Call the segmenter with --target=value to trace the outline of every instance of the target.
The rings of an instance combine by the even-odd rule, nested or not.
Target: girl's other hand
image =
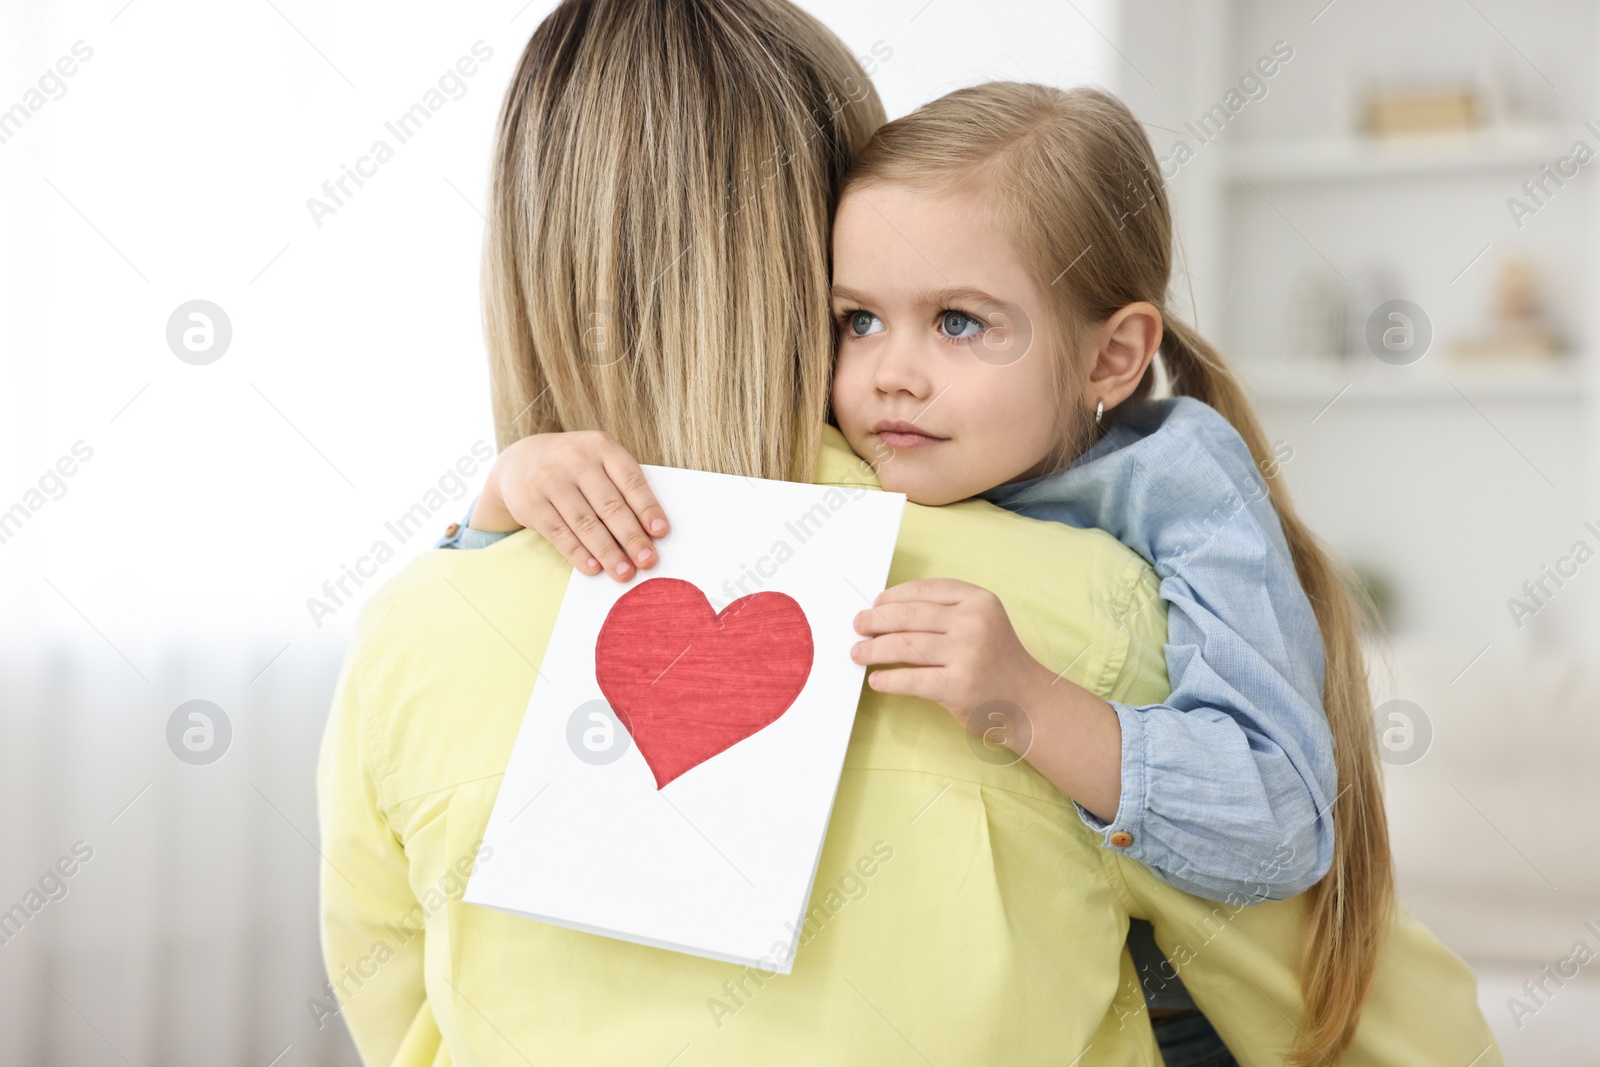
[[[881,592],[870,608],[857,614],[853,628],[867,638],[851,648],[856,663],[878,667],[868,675],[867,682],[876,691],[924,698],[939,704],[970,730],[973,710],[993,700],[1007,700],[1025,707],[1031,705],[1038,686],[1054,679],[1023,647],[998,596],[980,587],[952,579],[928,579],[903,583]]]
[[[601,431],[535,434],[515,442],[498,456],[469,522],[472,528],[494,532],[529,527],[545,537],[580,571],[591,576],[603,571],[619,582],[631,579],[638,569],[649,569],[659,560],[652,538],[664,536],[670,528],[663,510],[650,491],[640,466],[618,442]]]
[[[947,578],[906,582],[880,593],[872,608],[857,615],[854,628],[868,638],[851,649],[855,662],[875,666],[866,679],[873,690],[922,698],[941,704],[968,732],[1011,749],[1059,789],[1108,825],[1116,820],[1120,806],[1122,735],[1118,712],[1103,699],[1046,668],[1023,647],[998,597],[981,587]],[[996,700],[1010,703],[1014,709],[975,713]]]

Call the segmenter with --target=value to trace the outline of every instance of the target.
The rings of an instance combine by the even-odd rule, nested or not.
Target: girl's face
[[[1046,329],[1046,297],[986,206],[981,191],[931,193],[882,184],[853,187],[841,201],[833,232],[833,304],[839,339],[832,394],[834,415],[853,450],[874,465],[883,486],[920,504],[939,505],[961,500],[1010,481],[1044,472],[1061,442],[1061,404]]]

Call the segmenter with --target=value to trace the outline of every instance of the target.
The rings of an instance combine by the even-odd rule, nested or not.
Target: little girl
[[[934,700],[975,733],[996,732],[973,712],[1001,701],[1023,710],[998,726],[1007,743],[1070,798],[1107,847],[1142,861],[1160,879],[1201,896],[1242,904],[1315,890],[1303,975],[1312,1046],[1337,1053],[1348,1038],[1371,977],[1392,883],[1353,599],[1331,560],[1292,510],[1258,421],[1219,354],[1163,308],[1171,269],[1171,214],[1154,156],[1139,124],[1117,99],[1093,90],[999,83],[957,91],[881,128],[846,182],[834,226],[834,304],[839,340],[832,392],[833,417],[854,451],[874,466],[883,487],[935,507],[978,496],[1028,516],[1105,530],[1154,564],[1168,613],[1169,699],[1144,708],[1108,703],[1034,660],[1020,644],[998,598],[957,581],[912,582],[886,590],[855,622],[864,639],[853,651],[874,689]],[[453,527],[442,545],[463,548],[524,524],[539,530],[582,571],[627,580],[657,559],[651,542],[669,528],[635,461],[602,433],[526,437],[501,455],[464,531]],[[1174,397],[1152,399],[1158,350]]]

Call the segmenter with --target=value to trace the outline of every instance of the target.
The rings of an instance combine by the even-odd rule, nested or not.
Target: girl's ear
[[[1089,399],[1103,401],[1107,410],[1114,408],[1132,393],[1145,373],[1163,337],[1163,322],[1160,310],[1149,302],[1136,302],[1123,307],[1111,315],[1092,335],[1096,350],[1090,355],[1093,360],[1089,376]]]

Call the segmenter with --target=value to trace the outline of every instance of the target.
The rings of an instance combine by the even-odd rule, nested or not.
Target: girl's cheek
[[[840,366],[836,371],[831,396],[831,400],[835,416],[847,438],[857,438],[860,427],[859,400],[860,394],[859,373]]]
[[[849,392],[846,386],[850,375],[850,370],[847,365],[847,361],[841,359],[836,359],[830,397],[831,403],[837,415],[842,419],[844,410],[849,406]]]

